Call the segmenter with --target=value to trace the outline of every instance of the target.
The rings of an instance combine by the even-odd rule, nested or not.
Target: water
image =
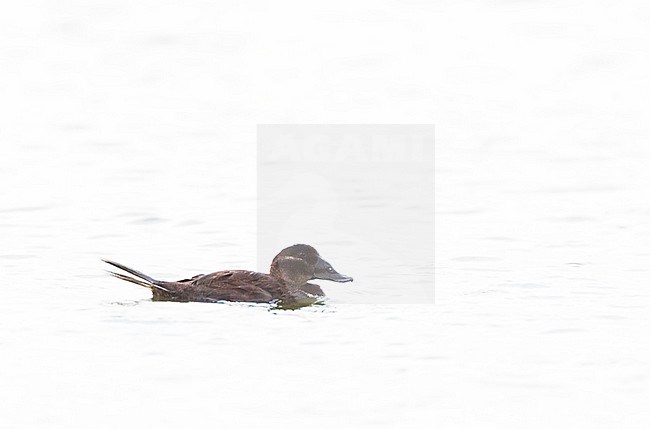
[[[0,287],[0,427],[262,427],[648,427],[650,303],[648,165],[647,51],[649,38],[645,4],[498,2],[493,4],[392,2],[307,4],[171,4],[116,2],[28,2],[3,6],[0,15],[0,114]],[[436,123],[436,305],[349,304],[373,293],[371,284],[327,285],[328,305],[283,312],[263,306],[151,302],[147,290],[105,276],[99,257],[115,259],[161,278],[178,278],[215,269],[256,267],[256,206],[255,131],[258,123]],[[347,274],[354,275],[354,261],[345,260]],[[336,266],[336,254],[326,256]]]

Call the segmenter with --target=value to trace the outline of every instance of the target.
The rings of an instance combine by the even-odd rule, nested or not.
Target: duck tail
[[[151,289],[157,289],[169,292],[169,290],[162,286],[162,282],[158,281],[147,275],[136,270],[116,262],[104,259],[102,261],[112,266],[122,270],[138,278],[135,278],[121,273],[110,271],[106,271],[111,275],[119,279],[126,281]]]

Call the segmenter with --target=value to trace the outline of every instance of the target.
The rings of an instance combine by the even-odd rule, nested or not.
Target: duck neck
[[[270,269],[270,275],[275,278],[281,280],[289,289],[294,290],[299,290],[308,280],[306,280],[300,276],[291,276],[286,273],[282,270],[277,267],[272,265]]]

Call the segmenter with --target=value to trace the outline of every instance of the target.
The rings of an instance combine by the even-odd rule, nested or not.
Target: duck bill
[[[346,282],[352,282],[353,278],[339,273],[326,261],[320,258],[316,265],[314,273],[312,279],[320,279],[343,283]]]

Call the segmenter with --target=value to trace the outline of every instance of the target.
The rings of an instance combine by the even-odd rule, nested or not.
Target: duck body
[[[333,269],[330,264],[323,260],[313,247],[300,244],[284,249],[274,258],[269,274],[243,270],[230,270],[198,275],[191,278],[177,281],[161,281],[114,261],[105,260],[103,261],[131,275],[109,271],[110,274],[120,279],[152,289],[153,299],[158,301],[205,302],[232,301],[258,303],[279,303],[285,306],[306,305],[313,303],[324,294],[320,286],[307,282],[313,279],[323,279],[338,282],[350,282],[353,278],[339,274]]]

